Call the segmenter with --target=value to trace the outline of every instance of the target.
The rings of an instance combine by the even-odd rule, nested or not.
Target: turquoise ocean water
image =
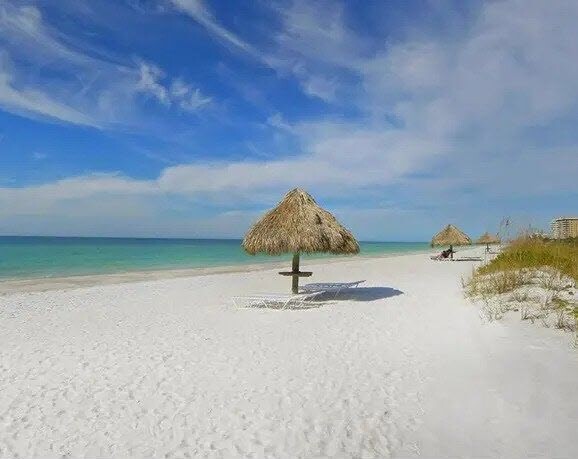
[[[261,263],[286,260],[290,263],[290,255],[275,257],[261,255],[251,256],[244,253],[240,245],[241,240],[111,238],[39,237],[11,237],[0,237],[0,279],[46,277],[114,273],[133,271],[191,268],[201,268]],[[416,242],[361,242],[361,256],[373,256],[416,252],[428,250],[428,244]],[[304,259],[327,257],[327,255],[305,255]]]

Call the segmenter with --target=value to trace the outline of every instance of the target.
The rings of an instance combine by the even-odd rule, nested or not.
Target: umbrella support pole
[[[287,276],[292,276],[292,293],[295,294],[299,293],[299,277],[310,277],[312,274],[312,272],[303,272],[299,271],[300,254],[294,252],[292,262],[292,270],[287,272],[279,272],[280,275]]]
[[[292,272],[296,274],[300,273],[299,272],[299,268],[300,256],[298,252],[293,254],[292,265]],[[293,275],[292,278],[292,292],[293,294],[297,294],[299,290],[299,276],[297,275]]]

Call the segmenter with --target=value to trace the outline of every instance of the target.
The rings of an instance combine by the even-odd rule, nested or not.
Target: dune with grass
[[[573,333],[576,344],[578,344],[578,292],[576,288],[578,281],[578,239],[552,240],[523,236],[513,241],[496,257],[474,271],[465,283],[466,294],[479,303],[484,314],[488,320],[500,319],[507,315],[518,313],[521,319],[547,327],[553,327]]]

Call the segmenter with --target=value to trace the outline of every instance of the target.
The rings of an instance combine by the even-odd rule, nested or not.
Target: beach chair
[[[324,291],[295,294],[258,294],[243,296],[234,296],[232,299],[236,307],[271,307],[275,306],[281,309],[285,309],[289,307],[296,308],[303,307],[305,303],[322,294]]]
[[[350,282],[334,283],[313,283],[307,284],[301,287],[301,289],[304,293],[327,292],[335,293],[335,297],[344,289],[353,288],[357,288],[361,284],[365,282],[365,280],[361,280],[359,281]]]

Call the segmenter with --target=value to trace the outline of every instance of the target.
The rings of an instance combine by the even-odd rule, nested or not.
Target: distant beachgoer
[[[450,257],[454,252],[452,248],[446,250],[444,250],[438,255],[431,256],[430,258],[434,260],[446,259]]]

